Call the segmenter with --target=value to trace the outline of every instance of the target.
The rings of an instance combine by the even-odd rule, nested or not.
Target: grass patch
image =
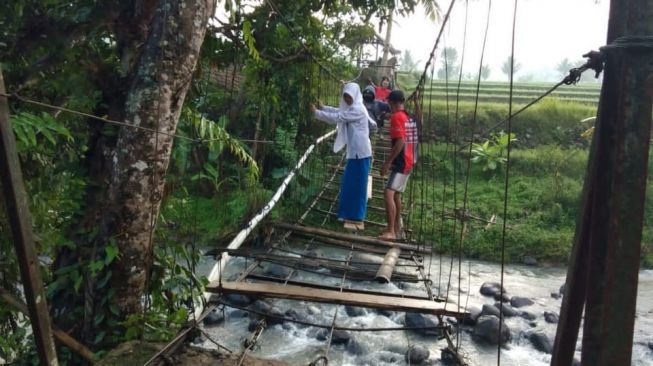
[[[512,151],[509,185],[506,240],[505,245],[507,261],[520,262],[528,255],[544,262],[566,263],[570,252],[579,211],[582,189],[587,164],[588,152],[586,148],[562,148],[556,145],[543,145],[530,148],[518,148]],[[483,171],[480,166],[473,164],[468,175],[466,153],[459,153],[454,163],[451,145],[439,144],[422,144],[422,160],[413,177],[416,181],[425,180],[423,185],[414,184],[413,197],[424,197],[434,209],[419,210],[419,203],[414,204],[414,222],[421,222],[425,240],[434,242],[437,250],[449,253],[457,253],[460,245],[461,224],[448,217],[443,221],[441,215],[443,202],[447,212],[451,213],[454,207],[462,207],[465,193],[465,180],[468,179],[467,192],[467,210],[472,216],[488,219],[496,214],[497,223],[489,226],[484,222],[472,220],[467,223],[463,248],[464,255],[474,258],[497,261],[501,259],[502,223],[504,196],[504,178],[505,170]],[[648,193],[645,205],[645,213],[642,243],[642,265],[649,268],[653,267],[653,187],[652,179],[653,173],[649,173]],[[649,160],[649,172],[653,172],[653,155]],[[456,178],[454,186],[454,170]]]

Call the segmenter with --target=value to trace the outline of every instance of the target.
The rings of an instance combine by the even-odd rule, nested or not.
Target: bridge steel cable
[[[501,266],[500,289],[500,298],[503,299],[504,293],[505,252],[505,245],[508,204],[509,182],[511,147],[511,139],[508,138],[505,176],[504,185],[503,220],[502,226],[501,249]],[[508,136],[510,137],[512,130],[512,105],[514,82],[514,65],[515,43],[515,39],[517,16],[518,0],[514,0],[513,20],[512,24],[511,47],[511,60],[510,75],[509,98],[507,129]],[[500,301],[499,312],[498,344],[497,349],[497,365],[501,365],[501,353],[503,322],[503,301]]]

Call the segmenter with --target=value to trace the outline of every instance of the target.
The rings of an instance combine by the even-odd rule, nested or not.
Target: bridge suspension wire
[[[473,142],[475,129],[477,122],[477,115],[479,104],[480,89],[482,74],[483,64],[485,53],[490,22],[490,18],[492,7],[492,0],[488,0],[488,5],[482,45],[477,77],[475,97],[471,128],[469,134],[469,140]],[[471,168],[472,146],[470,143],[466,165],[466,169],[464,182],[462,210],[463,220],[460,230],[459,242],[460,240],[461,253],[464,245],[466,230],[468,199],[468,192],[469,180],[471,173]],[[467,294],[464,307],[464,311],[466,311],[471,290],[470,286],[471,276],[471,261],[468,261],[468,285]],[[460,311],[461,298],[460,293],[462,286],[459,275],[459,282],[458,287],[459,291],[458,298],[458,311]],[[457,336],[457,348],[460,347],[461,338]],[[463,271],[459,261],[459,274]],[[460,334],[460,324],[457,324],[458,330],[458,334]]]
[[[515,43],[515,39],[517,16],[518,0],[514,0],[513,21],[512,25],[511,46],[511,62],[510,73],[509,100],[507,126],[508,141],[507,146],[506,169],[505,173],[504,188],[503,215],[501,246],[501,265],[500,288],[500,298],[503,300],[504,292],[505,253],[505,246],[508,204],[509,180],[511,150],[512,146],[511,144],[512,120],[512,105],[514,82],[514,65]],[[499,311],[498,343],[497,350],[497,365],[501,365],[501,354],[503,319],[503,301],[500,302]]]

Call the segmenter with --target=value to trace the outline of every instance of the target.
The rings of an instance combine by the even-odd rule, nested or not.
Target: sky
[[[597,49],[606,43],[609,1],[581,0],[518,0],[515,45],[515,58],[522,66],[515,77],[533,75],[536,80],[558,80],[558,73],[555,69],[557,64],[566,57],[573,62],[582,60],[582,54]],[[484,63],[491,67],[490,80],[506,80],[507,78],[501,71],[501,65],[510,54],[514,0],[493,0]],[[425,15],[421,8],[414,14],[406,18],[396,18],[392,38],[392,44],[401,51],[409,50],[415,60],[422,61],[419,69],[423,68],[440,29],[440,22],[431,22]],[[488,8],[488,0],[470,0],[468,12],[468,24],[465,51],[464,72],[476,73],[479,67],[482,43]],[[457,48],[460,61],[463,41],[465,12],[464,1],[458,0],[455,4],[445,35],[446,46]],[[439,0],[443,14],[450,4],[449,0]],[[436,72],[440,65],[438,50],[436,65]]]

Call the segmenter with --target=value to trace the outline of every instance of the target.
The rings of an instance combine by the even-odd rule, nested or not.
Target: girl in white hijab
[[[368,176],[370,171],[372,151],[369,136],[370,126],[376,130],[376,123],[369,115],[363,103],[362,94],[357,83],[348,83],[344,85],[339,108],[324,106],[317,109],[312,104],[310,108],[316,119],[336,126],[338,132],[333,149],[336,153],[346,146],[346,154],[347,162],[341,185],[339,199],[338,218],[358,228],[362,228],[366,213]]]

